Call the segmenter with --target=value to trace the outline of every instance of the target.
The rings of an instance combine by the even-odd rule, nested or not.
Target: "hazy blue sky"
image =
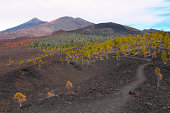
[[[46,21],[50,21],[56,19],[60,17],[65,16],[79,17],[84,19],[95,23],[108,22],[114,22],[135,27],[139,29],[150,28],[155,28],[163,30],[169,30],[170,32],[170,0],[0,0],[0,31],[20,24],[29,20],[34,17],[36,17],[42,20]]]

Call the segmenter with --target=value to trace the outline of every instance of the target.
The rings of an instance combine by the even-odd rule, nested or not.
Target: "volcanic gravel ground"
[[[62,63],[58,61],[58,56],[54,55],[41,60],[48,61],[47,63],[43,64],[41,68],[38,68],[38,65],[26,64],[19,66],[14,65],[6,66],[2,66],[0,76],[0,112],[23,113],[63,113],[67,112],[71,113],[80,112],[92,112],[121,113],[125,112],[132,113],[168,113],[170,108],[170,89],[170,77],[169,79],[170,71],[169,61],[165,66],[160,60],[161,55],[151,61],[147,58],[137,58],[136,56],[132,56],[122,57],[118,60],[117,60],[111,56],[109,59],[99,60],[94,63],[88,64],[83,64],[76,62],[72,62],[68,65],[67,62]],[[23,107],[19,109],[19,105],[13,98],[14,94],[19,91],[26,95],[27,99],[26,102],[23,102]],[[163,78],[161,82],[161,86],[158,88],[156,87],[157,81],[155,76],[154,71],[156,67],[160,67]],[[73,89],[69,90],[65,88],[66,82],[70,80],[73,84]],[[142,74],[140,75],[144,77],[143,82],[137,83],[137,72]],[[47,93],[52,90],[58,96],[49,98]],[[141,68],[139,67],[144,66]]]
[[[90,66],[94,67],[92,66],[98,66],[102,64],[103,67],[107,67],[109,69],[105,69],[100,73],[98,73],[90,78],[79,83],[74,85],[74,87],[71,91],[66,90],[64,86],[59,88],[56,87],[54,90],[55,92],[58,96],[42,100],[43,101],[29,103],[25,104],[20,110],[14,111],[16,110],[10,112],[14,113],[20,113],[18,112],[25,113],[33,113],[37,112],[46,113],[50,112],[55,113],[69,112],[73,113],[78,112],[84,112],[82,111],[89,112],[98,112],[94,110],[97,108],[90,107],[91,103],[98,102],[99,102],[104,99],[108,99],[111,97],[115,97],[119,96],[119,90],[136,79],[136,71],[139,65],[144,64],[147,62],[139,59],[122,58],[117,61],[114,59],[106,60],[102,61],[98,61]],[[83,109],[79,109],[79,107],[83,105],[84,106],[84,103],[88,103],[85,105],[87,105],[89,109],[86,109],[86,107],[82,107]],[[83,70],[83,67],[80,68]]]
[[[124,111],[130,112],[134,113],[138,111],[138,113],[169,113],[170,111],[170,62],[168,62],[168,65],[163,65],[163,63],[162,62],[157,60],[158,61],[155,61],[151,64],[145,67],[145,69],[146,81],[144,82],[137,88],[133,91],[132,90],[131,95],[135,97],[133,100],[128,102],[124,108]],[[154,72],[154,70],[157,68],[155,67],[159,67],[161,71],[161,74],[163,74],[163,78],[161,82],[160,83],[160,87],[157,87],[157,78]]]

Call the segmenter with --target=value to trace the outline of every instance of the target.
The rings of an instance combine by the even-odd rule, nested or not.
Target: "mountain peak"
[[[67,31],[73,30],[86,27],[90,25],[92,25],[94,24],[85,20],[71,17],[67,16],[64,17],[62,17],[49,22],[44,22],[38,19],[39,18],[34,18],[27,22],[13,28],[9,29],[8,30],[12,32],[7,33],[0,33],[0,39],[4,39],[2,38],[8,39],[12,39],[20,37],[38,37],[50,35],[52,33],[56,31],[62,32]],[[6,29],[6,32],[8,31]],[[13,31],[16,30],[18,31]],[[64,31],[61,31],[62,30]],[[11,35],[12,34],[14,35]]]
[[[35,17],[33,18],[29,21],[27,22],[31,23],[29,22],[34,23],[43,22],[41,20]]]
[[[74,18],[69,16],[66,16],[58,18],[59,20],[66,19],[72,19]]]
[[[75,17],[67,16],[63,16],[65,17],[61,17],[57,19],[72,19],[85,21],[85,20],[79,17],[73,18]]]
[[[46,21],[42,21],[39,19],[35,17],[30,20],[22,24],[12,28],[10,28],[6,30],[2,31],[3,32],[13,31],[16,30],[23,29],[35,26],[42,24],[47,23]]]
[[[30,20],[40,20],[36,17],[35,17]]]

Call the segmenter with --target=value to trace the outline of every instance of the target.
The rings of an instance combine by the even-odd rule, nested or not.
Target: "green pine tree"
[[[167,58],[165,51],[164,50],[161,57],[164,62],[164,64],[166,64]]]

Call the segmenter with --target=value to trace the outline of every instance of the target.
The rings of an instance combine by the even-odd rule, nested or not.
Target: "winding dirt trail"
[[[85,103],[80,103],[74,106],[77,106],[76,109],[69,108],[70,112],[83,113],[89,112],[92,113],[120,113],[124,112],[122,107],[129,101],[133,98],[129,93],[129,91],[133,90],[139,86],[140,84],[146,80],[144,73],[144,67],[149,64],[141,64],[137,69],[137,73],[136,80],[133,82],[129,84],[121,89],[120,90],[120,91],[115,94],[100,100],[93,101]],[[64,112],[64,110],[62,111],[52,111],[49,113],[53,113]]]

